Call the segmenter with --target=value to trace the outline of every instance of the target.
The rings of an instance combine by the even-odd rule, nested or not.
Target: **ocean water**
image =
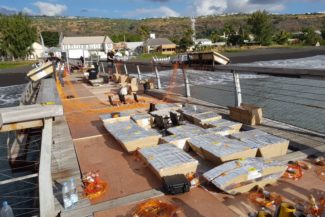
[[[19,100],[24,89],[26,85],[25,84],[21,84],[19,85],[14,85],[10,86],[0,87],[0,108],[5,107],[9,107],[14,106],[19,104]]]
[[[38,213],[38,195],[37,178],[33,178],[4,185],[0,185],[0,203],[6,200],[10,204],[13,209],[15,216],[31,216]],[[30,174],[33,172],[24,168],[12,168],[8,160],[8,150],[7,141],[12,139],[16,136],[12,133],[0,133],[0,181],[6,180],[17,177]],[[0,87],[0,108],[6,107],[10,107],[19,105],[19,101],[25,87],[25,84],[21,84],[19,85],[15,85],[3,87]],[[29,150],[33,150],[37,152],[38,146],[36,143],[31,143],[29,146]],[[33,161],[37,160],[34,155],[29,154],[26,160]]]
[[[254,62],[250,63],[240,64],[240,65],[266,67],[284,67],[288,68],[307,69],[325,69],[325,55],[316,55],[318,56],[314,56],[303,58],[291,59],[281,60],[261,61]]]

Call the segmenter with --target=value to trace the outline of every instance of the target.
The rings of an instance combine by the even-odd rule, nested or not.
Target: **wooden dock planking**
[[[321,135],[317,135],[305,130],[267,119],[265,119],[264,125],[254,127],[265,131],[291,140],[290,146],[294,151],[285,156],[278,157],[277,159],[284,162],[294,159],[303,159],[311,155],[322,153],[325,151],[325,140]],[[122,107],[114,107],[107,109],[100,109],[96,111],[92,107],[90,111],[83,110],[75,112],[71,110],[67,117],[74,141],[77,146],[86,146],[90,144],[93,146],[107,140],[107,135],[96,128],[100,125],[94,124],[97,120],[99,114],[107,113],[120,110]],[[82,200],[80,207],[63,212],[61,216],[92,216],[94,212],[102,211],[104,212],[95,214],[96,216],[105,213],[109,216],[110,211],[117,209],[118,213],[130,204],[134,204],[144,200],[162,195],[162,192],[153,189],[142,192],[129,192],[129,194],[115,194],[115,197],[111,195],[108,200],[102,200],[95,204],[86,203]],[[251,205],[245,202],[244,198],[234,198],[239,203],[230,203],[227,195],[213,192],[213,195],[218,198],[229,208],[235,209],[236,205],[241,214],[247,215],[241,207],[250,207]],[[222,107],[195,99],[171,95],[172,101],[187,102],[192,102],[196,104],[206,105],[222,115],[228,115],[228,110]],[[86,165],[84,169],[86,171],[99,165],[98,158],[109,159],[111,160],[105,163],[113,162],[110,157],[100,151],[96,158],[92,157],[89,159],[82,157],[87,161],[93,161],[93,163],[86,162],[81,164]],[[104,87],[87,87],[85,84],[84,87],[97,96],[102,96]],[[57,148],[60,147],[60,143],[66,141],[64,136],[56,140],[57,142]],[[108,171],[106,179],[110,179],[118,173]],[[153,90],[162,98],[166,98],[165,93],[161,91]],[[64,161],[70,157],[63,157],[68,153],[71,147],[66,149],[66,152],[61,159]],[[86,133],[90,129],[89,124],[96,130],[91,133]],[[116,187],[116,181],[110,181],[109,185]],[[130,161],[127,156],[122,156],[123,161]],[[81,130],[81,123],[88,126]],[[211,193],[210,189],[204,192],[208,194]],[[78,121],[78,117],[82,117],[83,121]],[[62,169],[61,173],[63,178],[65,173]],[[103,88],[97,92],[96,88]],[[73,175],[73,173],[67,172],[68,175]],[[123,110],[131,109],[126,107]],[[88,115],[93,117],[87,118]],[[56,150],[58,155],[60,152]],[[108,147],[111,144],[107,143]],[[120,171],[125,170],[120,168]],[[68,108],[74,108],[72,106]],[[244,126],[248,128],[249,126]]]

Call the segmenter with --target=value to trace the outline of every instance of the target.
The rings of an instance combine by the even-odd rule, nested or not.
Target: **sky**
[[[217,15],[228,13],[250,13],[257,10],[266,10],[272,13],[277,13],[281,14],[294,13],[325,12],[325,0],[44,0],[40,1],[30,0],[0,0],[0,10],[10,11],[14,12],[21,11],[28,14],[35,15],[60,16],[73,16],[96,17],[119,18],[131,18],[139,19],[153,17],[167,17]]]

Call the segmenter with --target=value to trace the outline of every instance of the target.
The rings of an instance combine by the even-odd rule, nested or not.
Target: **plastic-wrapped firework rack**
[[[218,165],[224,162],[241,158],[250,157],[255,157],[257,152],[257,148],[252,148],[246,145],[246,143],[237,140],[233,140],[223,136],[215,135],[207,134],[209,135],[203,135],[191,138],[188,142],[190,146],[196,153],[202,157],[215,163]]]
[[[203,174],[203,176],[206,180],[210,182],[218,188],[230,194],[234,194],[247,192],[256,186],[264,187],[265,185],[275,183],[283,174],[286,170],[287,166],[281,163],[276,161],[266,160],[262,158],[247,158],[247,159],[232,161],[223,164],[214,168]]]
[[[156,131],[151,129],[147,130],[144,129],[139,126],[134,122],[130,120],[126,120],[128,121],[124,121],[113,123],[104,123],[104,125],[106,129],[122,146],[124,148],[129,152],[131,152],[135,151],[139,148],[148,147],[152,146],[157,145],[161,136],[162,135],[156,132]]]
[[[163,144],[158,146],[152,147],[143,148],[139,150],[140,155],[144,158],[158,177],[171,176],[171,175],[182,174],[187,175],[185,174],[195,173],[198,165],[198,161],[182,150],[171,144]]]
[[[253,130],[249,131],[246,131],[234,134],[233,133],[230,137],[246,143],[248,145],[253,148],[253,147],[258,148],[258,152],[257,155],[258,157],[271,158],[273,157],[285,155],[287,152],[289,144],[289,141],[285,139],[275,136],[259,130]]]

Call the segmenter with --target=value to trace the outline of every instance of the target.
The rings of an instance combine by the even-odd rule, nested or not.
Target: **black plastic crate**
[[[164,190],[166,194],[172,194],[172,195],[185,193],[190,191],[191,184],[190,183],[187,179],[185,175],[181,174],[176,174],[178,175],[167,176],[163,177],[163,184]]]

